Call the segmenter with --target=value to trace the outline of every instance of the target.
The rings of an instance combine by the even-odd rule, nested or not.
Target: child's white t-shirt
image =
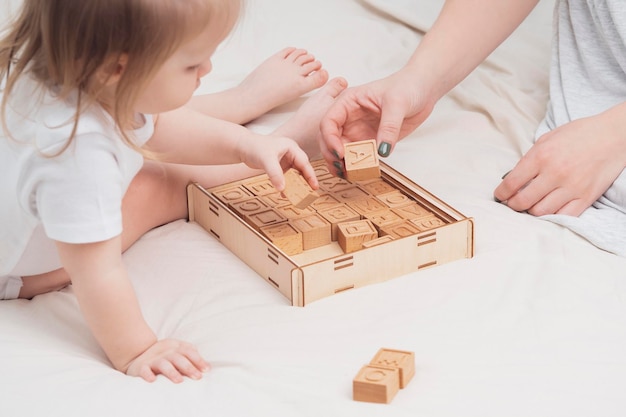
[[[61,150],[71,135],[76,108],[76,94],[63,102],[28,76],[23,76],[13,91],[6,114],[7,130],[0,131],[0,164],[2,171],[0,178],[0,277],[30,275],[47,272],[61,267],[53,241],[79,244],[105,241],[122,233],[121,205],[123,197],[131,181],[143,165],[143,155],[125,144],[111,117],[99,105],[93,105],[81,114],[74,139],[68,148],[57,156],[50,156]],[[152,136],[154,128],[151,116],[145,115],[142,127],[131,133],[134,142],[140,147]]]

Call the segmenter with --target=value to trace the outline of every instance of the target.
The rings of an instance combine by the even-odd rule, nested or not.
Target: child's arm
[[[184,107],[173,111],[160,114],[156,119],[154,134],[146,146],[151,151],[156,152],[160,159],[167,162],[200,165],[233,164],[242,162],[252,168],[265,170],[276,188],[281,191],[284,187],[284,179],[283,172],[290,168],[295,168],[300,171],[314,189],[319,187],[312,167],[305,152],[291,139],[280,136],[272,136],[257,134],[242,126],[210,117],[190,109]]]
[[[158,341],[155,335],[145,322],[121,257],[121,240],[119,236],[108,241],[86,244],[72,244],[57,242],[58,251],[62,262],[71,279],[76,296],[85,319],[95,337],[116,369],[134,376],[140,376],[148,381],[153,381],[157,374],[163,374],[174,382],[182,382],[182,375],[197,379],[201,377],[201,372],[207,370],[207,364],[190,344],[173,340]]]

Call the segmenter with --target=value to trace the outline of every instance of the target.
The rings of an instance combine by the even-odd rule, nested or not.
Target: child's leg
[[[316,159],[321,156],[318,140],[320,121],[335,99],[347,86],[347,82],[342,78],[338,77],[331,80],[325,85],[323,89],[309,98],[299,107],[297,112],[282,125],[277,128],[274,133],[282,136],[286,136],[294,139],[307,154],[310,159]]]
[[[181,165],[146,161],[143,168],[132,181],[124,198],[122,207],[123,217],[122,248],[124,252],[143,235],[154,228],[170,222],[188,217],[186,187],[191,182],[197,182],[208,188],[221,184],[260,174],[261,171],[252,169],[243,164],[217,166],[199,166]],[[333,79],[317,93],[305,102],[295,114],[282,126],[277,129],[276,133],[293,138],[302,146],[312,149],[313,154],[318,152],[316,137],[319,133],[319,122],[333,101],[345,89],[346,83],[344,79]],[[63,269],[40,275],[23,277],[23,286],[20,292],[20,298],[31,298],[36,295],[61,289],[70,283],[69,277]]]
[[[323,65],[303,49],[286,48],[264,61],[236,87],[225,91],[212,94],[194,96],[188,105],[194,109],[217,118],[239,124],[244,124],[256,118],[274,108],[297,98],[325,84],[328,79],[328,72],[320,67]]]

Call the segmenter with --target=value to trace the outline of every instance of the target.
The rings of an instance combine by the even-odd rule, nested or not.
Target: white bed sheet
[[[531,145],[533,133],[545,110],[552,1],[543,0],[531,18],[490,59],[439,103],[428,122],[400,144],[386,162],[475,220],[475,256],[320,300],[303,308],[291,307],[287,300],[196,224],[179,221],[159,228],[146,235],[124,255],[147,320],[160,337],[172,336],[194,342],[214,367],[202,380],[175,385],[161,377],[152,385],[113,370],[82,320],[71,288],[32,299],[0,302],[0,416],[416,416],[622,416],[626,414],[626,259],[601,251],[563,227],[509,209],[493,201],[492,192],[501,177]],[[203,93],[233,86],[266,57],[288,45],[307,48],[318,57],[333,76],[342,75],[353,85],[386,75],[403,65],[436,13],[440,0],[317,0],[250,0],[238,30],[215,55],[214,72],[205,79]],[[416,376],[388,405],[353,402],[352,378],[381,346],[416,352]],[[296,100],[251,123],[250,128],[267,132],[288,117],[301,101]]]

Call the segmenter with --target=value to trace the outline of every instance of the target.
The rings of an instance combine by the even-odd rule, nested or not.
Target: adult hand
[[[158,374],[162,374],[173,382],[178,383],[182,382],[184,375],[195,380],[202,378],[202,373],[208,371],[209,367],[205,361],[199,354],[195,347],[189,343],[172,339],[164,339],[157,342],[150,347],[131,362],[126,370],[126,374],[132,376],[138,376],[149,382],[153,382]]]
[[[378,151],[381,156],[388,156],[398,141],[416,129],[432,112],[435,101],[428,99],[427,91],[420,83],[410,68],[406,67],[385,78],[356,87],[349,88],[340,95],[321,121],[321,131],[320,146],[322,154],[330,168],[334,166],[337,173],[341,174],[340,161],[343,157],[343,143],[376,138],[378,146]]]
[[[506,176],[494,191],[494,198],[503,202],[516,211],[525,211],[537,216],[556,213],[577,216],[594,203],[611,185],[623,170],[626,165],[626,141],[619,123],[614,123],[615,110],[599,115],[573,121],[541,136],[530,150]]]

